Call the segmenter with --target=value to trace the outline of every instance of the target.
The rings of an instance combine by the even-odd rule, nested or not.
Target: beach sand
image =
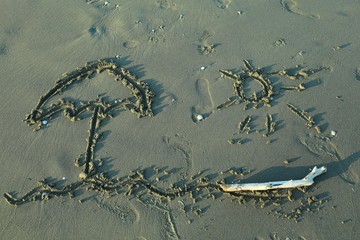
[[[0,202],[0,235],[2,239],[232,239],[355,239],[359,236],[360,192],[359,184],[360,160],[360,114],[359,107],[360,75],[359,6],[354,0],[335,1],[287,0],[253,1],[209,0],[187,1],[174,0],[128,1],[95,1],[87,4],[85,0],[37,1],[1,0],[0,7],[1,133],[1,160],[0,191],[21,197],[37,186],[37,182],[45,178],[63,179],[66,184],[78,181],[81,169],[74,166],[74,159],[85,150],[89,127],[90,115],[82,121],[71,122],[60,114],[39,131],[35,131],[22,121],[35,107],[40,97],[53,87],[62,74],[84,66],[86,62],[115,57],[121,66],[131,71],[139,80],[147,83],[156,96],[153,102],[154,117],[138,118],[128,111],[122,111],[111,119],[106,119],[100,129],[104,136],[95,150],[95,157],[104,159],[104,169],[114,177],[126,177],[133,170],[158,169],[161,179],[156,183],[156,174],[149,174],[155,183],[164,188],[190,178],[199,172],[213,182],[228,176],[227,181],[232,181],[233,177],[221,173],[231,168],[243,173],[236,178],[245,182],[259,182],[302,178],[314,166],[326,166],[329,172],[315,179],[315,185],[303,193],[297,190],[294,201],[271,200],[264,208],[252,198],[239,205],[239,197],[216,193],[215,200],[203,193],[197,195],[196,203],[187,194],[167,202],[153,196],[143,198],[121,194],[107,198],[98,193],[81,188],[74,198],[64,197],[12,206],[2,198]],[[231,80],[220,76],[219,69],[231,70],[236,73],[244,69],[243,59],[248,59],[252,66],[271,71],[293,68],[298,65],[310,69],[324,69],[302,80],[308,88],[304,91],[284,91],[274,99],[271,109],[262,105],[257,109],[244,110],[245,102],[217,111],[218,106],[234,95]],[[63,95],[55,96],[54,100],[68,97],[73,99],[94,100],[100,95],[107,95],[114,99],[126,97],[127,91],[106,74],[99,74],[91,80],[70,87]],[[308,112],[322,132],[306,127],[306,122],[287,108],[289,103]],[[271,83],[277,89],[302,82],[278,75],[270,77]],[[304,206],[297,222],[288,219],[285,214],[300,206],[300,200],[309,201],[316,196],[315,203]],[[275,132],[268,137],[261,136],[266,132],[265,121],[267,114],[271,114],[276,123]],[[252,116],[250,133],[239,133],[238,124],[248,115]],[[246,85],[247,94],[261,90],[260,85],[254,80]],[[228,144],[231,139],[241,139],[242,144]],[[196,124],[197,113],[205,118]]]

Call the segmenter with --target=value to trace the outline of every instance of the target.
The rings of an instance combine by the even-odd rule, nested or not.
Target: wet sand
[[[0,189],[2,194],[7,193],[20,197],[32,190],[41,179],[58,179],[65,185],[78,181],[82,169],[74,166],[74,160],[87,149],[92,116],[89,112],[82,120],[72,122],[60,112],[37,132],[22,121],[36,106],[40,97],[45,95],[65,73],[84,67],[85,63],[105,59],[113,59],[120,66],[134,74],[140,82],[145,82],[155,94],[152,104],[153,117],[138,117],[128,110],[116,112],[113,118],[103,120],[99,130],[103,136],[95,146],[94,159],[103,159],[103,165],[98,171],[108,171],[111,178],[127,177],[131,171],[141,170],[148,181],[162,189],[172,189],[192,179],[196,182],[204,176],[208,182],[260,182],[302,178],[314,166],[326,166],[329,172],[315,179],[315,185],[304,192],[293,190],[292,200],[233,196],[208,188],[192,191],[170,200],[147,191],[122,192],[112,197],[82,188],[77,189],[73,198],[67,196],[32,202],[17,206],[10,206],[3,197],[0,202],[0,234],[5,239],[285,239],[355,239],[359,232],[359,174],[360,166],[358,93],[360,89],[359,41],[356,26],[359,8],[353,1],[297,1],[293,0],[247,1],[204,0],[187,2],[174,0],[113,2],[97,1],[12,1],[5,0],[0,2],[1,16],[0,36],[1,102],[1,162]],[[240,101],[219,111],[218,106],[235,97],[232,80],[220,73],[220,69],[238,74],[247,69],[243,62],[246,58],[253,69],[262,68],[275,92],[269,108],[261,104]],[[73,84],[60,95],[54,96],[53,101],[63,98],[75,101],[90,101],[106,96],[113,100],[131,97],[127,88],[115,82],[113,77],[100,72],[88,80]],[[244,87],[244,95],[261,99],[260,92],[264,87],[257,81],[248,81]],[[265,125],[269,114],[276,126],[273,132]],[[240,123],[251,115],[249,125],[239,130]],[[306,116],[311,116],[315,126],[309,126]],[[298,91],[296,87],[303,82],[306,90]],[[287,75],[276,72],[287,68]],[[295,75],[305,69],[306,76]],[[298,211],[299,218],[289,219]],[[203,116],[203,120],[197,122],[197,115]],[[299,110],[297,114],[288,104]]]

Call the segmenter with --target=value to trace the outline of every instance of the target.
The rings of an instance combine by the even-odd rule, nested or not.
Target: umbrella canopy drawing
[[[90,127],[86,150],[84,154],[74,162],[78,166],[85,166],[83,171],[79,177],[83,179],[94,173],[94,168],[92,163],[96,142],[100,135],[97,133],[97,129],[100,127],[101,119],[111,117],[114,110],[121,108],[129,110],[140,118],[146,116],[151,117],[153,114],[151,109],[152,99],[154,95],[150,90],[148,84],[144,82],[140,82],[131,72],[119,66],[113,60],[98,60],[74,71],[70,73],[65,73],[63,78],[58,80],[53,88],[40,98],[36,108],[26,117],[25,121],[30,125],[37,125],[38,129],[46,125],[49,119],[59,112],[63,112],[64,116],[68,118],[72,121],[77,121],[81,119],[85,112],[89,112],[93,114],[90,123]],[[75,102],[62,100],[47,107],[47,103],[55,96],[65,91],[73,84],[77,82],[92,78],[94,74],[106,71],[118,81],[120,82],[130,90],[133,97],[119,100],[107,101],[103,99],[98,99],[91,101],[82,101],[76,105]]]
[[[57,80],[55,86],[48,91],[45,95],[41,96],[35,108],[26,117],[24,121],[31,126],[36,125],[35,131],[45,127],[54,116],[62,112],[64,116],[73,121],[78,121],[85,117],[86,112],[91,114],[90,126],[86,149],[75,161],[75,165],[80,166],[84,166],[82,171],[79,175],[81,180],[87,179],[96,173],[96,169],[94,165],[94,152],[98,138],[100,137],[98,130],[101,124],[101,120],[105,118],[111,118],[115,110],[123,109],[128,110],[135,114],[140,118],[146,116],[153,117],[152,106],[152,101],[154,94],[150,89],[147,83],[141,82],[129,71],[121,67],[113,60],[100,59],[98,61],[87,63],[86,66],[77,68],[72,72],[63,74],[63,78]],[[72,101],[62,99],[55,103],[49,105],[50,100],[57,95],[69,89],[74,83],[78,83],[85,80],[93,78],[95,74],[104,72],[102,71],[107,71],[109,75],[115,78],[115,81],[120,82],[130,90],[132,97],[107,101],[101,98],[90,101]],[[5,194],[6,199],[10,202],[14,203],[17,201],[9,194]],[[71,185],[71,189],[82,185],[81,181]],[[37,192],[35,187],[33,194],[30,192],[28,197],[32,196]]]

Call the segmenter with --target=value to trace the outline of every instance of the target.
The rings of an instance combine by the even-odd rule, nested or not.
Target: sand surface
[[[100,1],[89,4],[84,0],[43,1],[1,0],[0,5],[0,50],[1,154],[0,193],[9,192],[19,197],[36,187],[38,181],[45,178],[66,179],[65,184],[77,181],[81,169],[74,167],[73,161],[85,149],[90,117],[80,121],[72,122],[60,115],[50,121],[45,128],[35,132],[21,120],[35,107],[39,98],[51,89],[64,72],[69,72],[89,61],[118,56],[118,63],[136,75],[140,81],[147,82],[156,96],[153,103],[154,117],[139,119],[128,111],[121,112],[99,129],[104,135],[95,152],[96,157],[104,159],[104,168],[115,177],[125,176],[135,169],[158,168],[162,177],[167,170],[170,175],[153,183],[165,187],[201,172],[213,182],[226,176],[220,173],[230,168],[247,173],[236,178],[245,182],[255,182],[301,178],[314,166],[328,166],[328,172],[316,179],[315,185],[305,193],[297,191],[294,202],[282,201],[279,207],[274,200],[263,208],[252,199],[240,205],[237,197],[221,194],[214,199],[199,195],[195,203],[186,195],[165,203],[153,196],[143,199],[122,194],[109,198],[82,189],[74,198],[64,197],[32,202],[19,206],[10,206],[2,197],[0,201],[0,239],[257,239],[356,239],[360,234],[360,187],[360,113],[359,109],[360,75],[359,4],[353,0],[336,1],[332,0],[198,0],[194,1],[164,0]],[[239,72],[245,58],[255,67],[265,67],[266,71],[292,68],[298,65],[313,69],[327,68],[302,80],[308,88],[304,91],[285,91],[268,107],[244,110],[244,103],[220,110],[215,108],[234,95],[231,80],[220,76],[219,68]],[[116,98],[123,97],[128,93],[105,74],[99,74],[95,78],[72,87],[56,99],[69,97],[73,99],[94,100],[100,94]],[[316,196],[317,204],[304,208],[298,223],[275,211],[289,212],[300,205],[299,200]],[[287,109],[287,103],[308,111],[323,133],[306,128],[305,121]],[[276,131],[266,138],[262,136],[265,132],[265,116],[270,113],[277,123]],[[275,76],[270,78],[275,87],[295,85],[302,81]],[[239,133],[238,123],[249,115],[253,116],[250,134]],[[247,85],[248,94],[262,89],[255,81]],[[195,114],[201,114],[206,119],[194,124]],[[243,144],[228,144],[228,140],[241,138]],[[318,136],[332,138],[328,142]],[[335,138],[330,135],[332,130],[336,131]],[[186,204],[185,213],[180,209]],[[149,174],[154,179],[158,176]]]

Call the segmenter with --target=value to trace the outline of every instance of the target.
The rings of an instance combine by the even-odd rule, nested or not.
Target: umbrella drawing
[[[141,82],[129,71],[119,66],[112,60],[100,59],[100,60],[86,64],[86,66],[77,68],[73,72],[63,74],[64,77],[56,81],[55,86],[48,91],[45,95],[41,96],[35,108],[26,117],[24,121],[30,126],[36,125],[35,131],[46,126],[51,119],[57,114],[63,112],[63,115],[72,121],[80,121],[87,112],[92,114],[90,122],[90,126],[86,149],[75,161],[75,165],[80,166],[84,166],[82,171],[79,175],[81,181],[73,183],[61,189],[56,189],[43,181],[38,184],[41,185],[31,191],[19,200],[15,199],[8,193],[5,194],[5,198],[10,204],[17,205],[41,197],[41,199],[49,195],[49,190],[52,191],[52,195],[61,195],[69,193],[83,184],[97,173],[94,163],[94,152],[96,143],[100,136],[98,130],[101,124],[102,119],[111,117],[115,110],[122,109],[128,110],[135,114],[140,118],[145,116],[152,117],[153,113],[151,107],[154,94],[150,89],[147,83]],[[81,101],[78,103],[68,100],[62,99],[48,106],[49,101],[55,96],[67,90],[71,85],[92,78],[97,72],[98,74],[106,70],[116,81],[120,82],[130,90],[132,97],[121,99],[105,101],[101,98],[91,101]]]

